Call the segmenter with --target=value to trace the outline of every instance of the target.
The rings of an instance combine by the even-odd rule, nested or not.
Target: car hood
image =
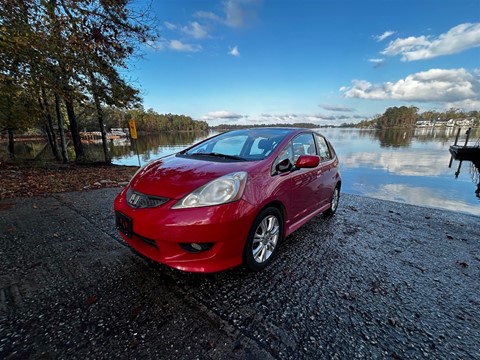
[[[137,173],[130,183],[134,190],[145,194],[173,199],[181,199],[192,191],[209,182],[217,178],[230,173],[238,171],[245,171],[249,172],[253,167],[259,166],[258,162],[236,162],[210,161],[189,157],[175,155],[171,155],[161,159],[156,160],[148,164]]]

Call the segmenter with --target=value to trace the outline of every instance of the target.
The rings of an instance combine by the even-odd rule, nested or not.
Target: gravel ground
[[[275,261],[265,271],[255,274],[238,268],[211,275],[183,273],[146,260],[124,245],[114,229],[112,202],[119,189],[112,188],[80,193],[66,193],[34,198],[19,198],[0,201],[0,359],[109,359],[113,358],[164,359],[450,359],[480,359],[480,217],[344,194],[337,215],[329,220],[319,216],[284,241]]]

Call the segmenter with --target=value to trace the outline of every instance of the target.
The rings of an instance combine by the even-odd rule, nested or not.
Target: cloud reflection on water
[[[380,199],[387,200],[396,201],[415,205],[446,209],[456,211],[460,211],[480,216],[480,207],[477,205],[472,205],[458,199],[453,199],[442,196],[442,194],[429,188],[423,187],[419,187],[403,184],[387,184],[382,186],[373,192],[365,192],[364,195]]]

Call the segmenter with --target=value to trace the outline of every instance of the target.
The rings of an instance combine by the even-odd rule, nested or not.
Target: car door
[[[336,166],[335,155],[333,151],[324,137],[318,134],[315,134],[315,139],[317,146],[318,155],[320,156],[321,161],[319,165],[319,172],[321,173],[320,177],[322,182],[320,186],[321,192],[320,207],[330,202],[337,179],[337,173]]]
[[[312,168],[297,169],[292,172],[290,198],[290,205],[292,217],[292,221],[295,223],[301,220],[319,208],[322,197],[322,173],[319,166]],[[314,138],[312,132],[306,132],[299,135],[292,140],[293,153],[293,158],[294,164],[300,155],[318,155]]]

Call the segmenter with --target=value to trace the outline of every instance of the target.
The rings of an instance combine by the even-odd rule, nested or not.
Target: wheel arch
[[[279,200],[272,200],[264,205],[262,208],[260,208],[256,215],[257,216],[264,210],[269,207],[273,207],[279,210],[281,214],[282,218],[282,222],[283,236],[285,235],[286,222],[286,218],[287,214],[286,213],[286,209],[283,203]]]

